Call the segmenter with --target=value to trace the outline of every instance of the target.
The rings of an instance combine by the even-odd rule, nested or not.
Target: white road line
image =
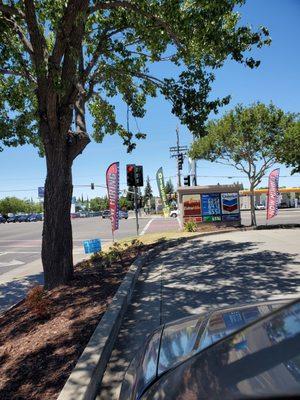
[[[41,254],[41,252],[39,251],[6,251],[8,252],[4,252],[0,253],[0,257],[1,256],[8,254]]]
[[[150,225],[154,219],[151,219],[146,225],[143,229],[141,233],[140,232],[140,236],[144,235],[148,229]]]
[[[26,264],[24,262],[17,260],[14,259],[14,260],[7,262],[0,262],[0,268],[20,265]]]

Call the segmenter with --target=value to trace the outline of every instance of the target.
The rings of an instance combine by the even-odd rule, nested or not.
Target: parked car
[[[119,210],[119,219],[128,219],[128,212],[123,210]]]
[[[38,217],[38,215],[36,214],[30,214],[27,218],[27,222],[35,222],[39,220]]]
[[[256,210],[265,210],[266,209],[265,205],[261,204],[257,205],[255,207]]]
[[[16,216],[14,215],[9,215],[6,221],[8,223],[15,223],[16,221]]]
[[[179,210],[177,209],[173,209],[175,210],[171,210],[169,215],[170,217],[177,218],[179,214]]]
[[[289,398],[299,398],[300,392],[300,299],[288,304],[284,301],[263,302],[213,311],[175,321],[161,326],[148,337],[139,352],[137,352],[126,373],[122,386],[119,400],[145,400],[214,399],[254,399]]]
[[[19,223],[23,222],[27,222],[28,220],[29,215],[25,214],[19,214],[21,215],[17,215],[16,218],[16,222],[20,222]]]
[[[111,214],[109,210],[104,210],[102,213],[102,217],[103,219],[110,218]]]
[[[44,214],[42,213],[37,213],[36,216],[37,221],[43,221],[44,219]]]
[[[0,223],[6,223],[6,218],[0,214]]]

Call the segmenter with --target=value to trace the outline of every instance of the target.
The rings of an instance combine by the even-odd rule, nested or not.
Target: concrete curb
[[[99,323],[62,390],[57,400],[94,400],[98,392],[108,362],[124,316],[131,299],[135,284],[142,266],[156,253],[161,249],[160,244],[146,255],[138,257],[130,267],[107,310]]]

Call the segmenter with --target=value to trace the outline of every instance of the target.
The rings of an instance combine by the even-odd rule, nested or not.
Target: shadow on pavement
[[[120,387],[127,366],[145,340],[148,334],[162,323],[169,322],[175,319],[206,311],[219,306],[256,301],[270,298],[275,295],[286,295],[296,293],[300,283],[298,272],[300,265],[298,254],[293,254],[259,249],[258,243],[250,242],[237,243],[229,240],[210,242],[194,239],[175,248],[168,249],[160,254],[144,268],[135,289],[132,300],[124,320],[103,380],[102,386],[98,400],[108,400],[118,399]]]
[[[38,274],[32,275],[25,278],[20,279],[11,281],[6,283],[0,284],[0,314],[23,299],[26,295],[28,291],[33,285],[38,284],[43,284],[43,272]]]

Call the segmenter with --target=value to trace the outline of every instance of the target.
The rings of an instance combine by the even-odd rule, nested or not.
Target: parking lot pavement
[[[278,298],[288,299],[300,296],[300,246],[299,229],[269,230],[224,233],[191,240],[161,253],[150,263],[143,268],[133,295],[132,302],[127,311],[109,363],[103,379],[103,384],[97,400],[118,400],[121,383],[127,366],[149,333],[162,323],[222,306]]]

